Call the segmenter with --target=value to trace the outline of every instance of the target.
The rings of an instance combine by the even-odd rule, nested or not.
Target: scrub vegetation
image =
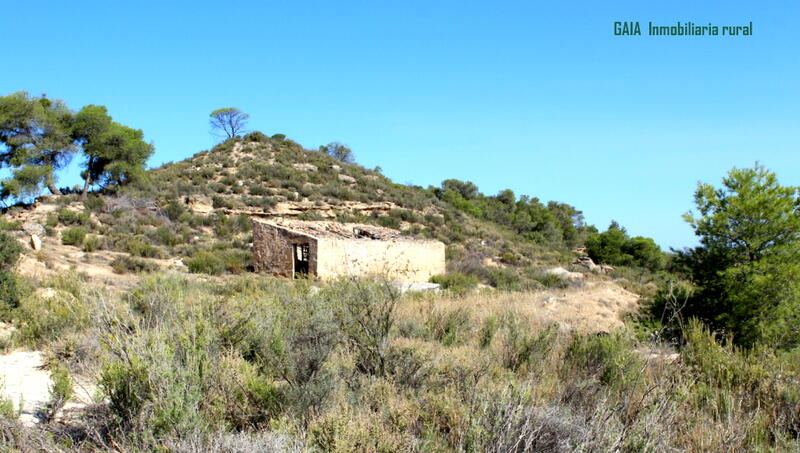
[[[696,209],[685,216],[701,243],[692,249],[663,252],[650,238],[633,236],[614,221],[603,233],[585,222],[580,210],[567,204],[504,191],[487,196],[472,182],[447,179],[435,188],[402,185],[356,163],[352,149],[336,141],[311,151],[281,134],[244,133],[246,114],[231,107],[213,112],[226,140],[185,160],[144,171],[151,149],[140,132],[114,122],[102,106],[88,106],[75,113],[60,101],[18,93],[0,98],[0,164],[9,171],[0,194],[8,204],[0,220],[0,351],[24,348],[42,351],[52,378],[51,398],[35,428],[21,424],[11,402],[0,398],[0,451],[170,452],[316,451],[325,452],[797,451],[800,447],[800,206],[799,189],[780,185],[775,174],[760,166],[731,170],[719,187],[700,183],[695,194]],[[439,293],[402,293],[381,279],[281,280],[252,274],[252,215],[269,215],[368,223],[396,229],[411,237],[438,239],[446,244],[448,273],[431,278],[443,288]],[[532,304],[540,295],[554,295],[542,304],[555,304],[570,291],[582,291],[598,283],[641,295],[639,310],[614,323],[581,330],[550,320]],[[120,285],[98,285],[76,268],[56,273],[51,262],[59,259],[48,246],[88,265],[103,257]],[[71,155],[85,159],[82,187],[57,188],[58,174]],[[88,378],[98,386],[95,402],[77,413],[67,411],[77,384]],[[607,273],[591,272],[576,260],[584,252]],[[19,271],[34,260],[42,274]],[[46,244],[34,252],[31,231]],[[57,195],[34,200],[44,189]],[[29,212],[41,216],[31,226]]]

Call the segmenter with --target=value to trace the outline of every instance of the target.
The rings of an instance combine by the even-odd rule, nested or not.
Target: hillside
[[[306,149],[282,136],[267,137],[256,133],[147,172],[138,184],[111,185],[81,201],[79,193],[42,197],[33,205],[10,208],[0,218],[3,285],[17,285],[0,299],[0,451],[155,451],[176,452],[313,451],[338,452],[411,451],[795,451],[799,416],[797,356],[760,348],[750,351],[718,342],[714,333],[694,319],[681,327],[682,345],[660,340],[659,333],[670,333],[645,316],[641,324],[622,317],[649,302],[675,303],[680,293],[664,292],[651,299],[658,276],[645,268],[618,266],[609,273],[575,264],[573,247],[586,243],[622,263],[649,256],[650,245],[642,238],[629,238],[619,226],[595,235],[574,207],[503,192],[487,197],[469,182],[446,180],[437,189],[398,185],[377,172]],[[253,216],[368,223],[393,228],[408,236],[439,239],[447,245],[447,274],[434,277],[446,291],[404,294],[382,280],[346,279],[329,282],[269,278],[251,274]]]
[[[253,132],[241,140],[230,140],[182,161],[152,169],[140,183],[122,187],[112,186],[82,202],[77,195],[42,197],[34,208],[13,208],[2,217],[10,226],[36,222],[46,226],[46,235],[56,240],[34,258],[44,266],[67,267],[78,263],[64,259],[76,247],[92,253],[92,259],[82,264],[90,274],[99,264],[120,273],[181,267],[184,262],[191,272],[213,274],[246,272],[251,269],[250,217],[290,217],[305,220],[330,220],[373,224],[396,229],[409,236],[438,239],[447,245],[448,270],[469,275],[488,285],[504,289],[541,288],[541,281],[552,279],[541,274],[542,269],[556,265],[568,266],[575,255],[571,251],[591,229],[585,226],[578,210],[555,202],[546,206],[531,198],[503,200],[509,194],[487,197],[473,190],[473,198],[487,205],[485,216],[456,205],[465,199],[451,188],[467,184],[448,179],[448,188],[424,188],[393,183],[376,169],[370,170],[355,164],[342,162],[320,151],[307,150],[281,135],[269,137]],[[553,213],[562,211],[568,208],[568,233]],[[66,231],[83,237],[75,245],[62,240]],[[538,210],[544,220],[536,223],[526,211]],[[24,242],[25,234],[17,232]]]

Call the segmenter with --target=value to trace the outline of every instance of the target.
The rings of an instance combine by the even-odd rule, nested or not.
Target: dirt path
[[[19,415],[19,420],[24,424],[30,426],[38,422],[37,413],[45,407],[50,399],[50,372],[45,368],[41,353],[37,351],[17,351],[4,355],[0,355],[0,393],[11,401],[15,410]],[[92,403],[96,389],[95,385],[82,379],[77,378],[73,380],[74,396],[64,407],[65,410],[79,410],[87,405]]]

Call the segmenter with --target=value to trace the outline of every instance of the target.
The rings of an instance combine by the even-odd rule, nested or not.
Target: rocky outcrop
[[[312,164],[306,163],[296,163],[291,166],[296,170],[312,172],[316,172],[318,171],[318,167]]]

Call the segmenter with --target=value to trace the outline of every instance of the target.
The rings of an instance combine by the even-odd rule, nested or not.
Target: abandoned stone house
[[[313,222],[280,219],[272,221],[253,219],[253,247],[255,271],[290,278],[308,275],[323,279],[330,279],[342,276],[356,276],[379,275],[398,282],[427,282],[432,275],[445,273],[445,247],[443,243],[433,240],[419,240],[402,236],[394,230],[367,225],[317,221]]]

